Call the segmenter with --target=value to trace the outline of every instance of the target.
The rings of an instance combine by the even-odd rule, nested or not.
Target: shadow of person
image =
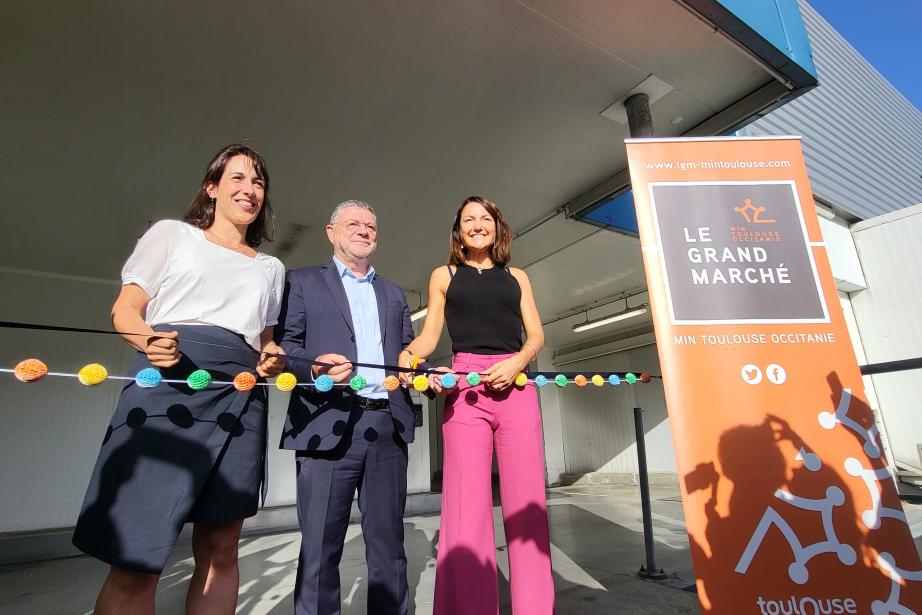
[[[393,595],[388,588],[380,586],[370,586],[365,551],[364,535],[357,533],[344,543],[342,555],[338,569],[342,591],[341,598],[341,614],[346,615],[357,615],[366,613],[392,613],[399,612],[398,604],[402,604],[404,597]],[[406,598],[408,614],[413,615],[416,609],[415,602],[426,571],[434,568],[434,548],[423,531],[418,529],[411,522],[404,522],[404,547],[407,554],[407,568],[408,594]],[[278,605],[278,612],[291,612],[285,610],[284,605]],[[419,596],[424,602],[432,596]]]
[[[740,556],[746,548],[752,529],[757,528],[767,508],[781,504],[774,494],[788,483],[788,463],[778,446],[776,431],[770,420],[766,418],[761,424],[736,426],[724,432],[720,437],[718,445],[719,471],[713,462],[702,463],[684,477],[685,487],[690,499],[695,492],[710,490],[710,496],[704,505],[704,515],[707,524],[702,534],[696,534],[694,527],[689,527],[689,543],[696,575],[699,598],[704,613],[730,613],[739,608],[740,602],[732,582]],[[751,574],[777,574],[761,566],[762,559],[752,565]],[[721,488],[731,490],[728,497],[722,494]],[[726,479],[730,484],[726,485],[721,479]],[[725,508],[726,514],[721,513],[720,508]]]
[[[497,570],[494,564],[480,560],[476,553],[466,547],[460,546],[452,549],[443,559],[436,575],[436,585],[439,586],[440,579],[458,579],[462,582],[446,583],[437,590],[433,604],[433,613],[465,613],[489,615],[496,612],[499,601],[497,577]]]
[[[531,542],[545,556],[549,555],[549,535],[547,515],[546,509],[534,502],[503,520],[507,545],[511,546],[518,542]]]
[[[298,538],[288,533],[276,535],[269,534],[245,536],[239,543],[239,557],[240,585],[236,613],[283,614],[290,615],[293,610],[293,587],[298,550]],[[182,544],[176,550],[162,576],[157,595],[158,613],[185,613],[185,593],[181,587],[193,573],[194,565],[191,544]]]
[[[404,545],[407,556],[407,572],[409,588],[409,615],[416,615],[416,600],[419,596],[419,592],[424,583],[424,578],[434,579],[434,573],[436,558],[436,547],[438,536],[437,531],[432,542],[428,539],[425,532],[419,529],[412,523],[405,523]],[[423,600],[427,601],[426,596],[422,596]]]
[[[872,409],[862,398],[846,388],[835,371],[826,375],[830,390],[831,410],[820,414],[820,424],[827,429],[844,430],[856,439],[857,446],[844,458],[843,468],[862,488],[856,487],[853,502],[854,526],[861,528],[860,545],[860,556],[865,566],[876,570],[882,578],[879,592],[882,598],[899,585],[887,569],[894,568],[901,577],[920,577],[912,580],[922,580],[922,563],[902,507],[895,477],[888,464]],[[901,605],[922,603],[922,583],[907,583],[905,588],[887,597],[885,605],[878,605],[882,613],[889,609],[899,609]]]
[[[752,585],[742,582],[743,574],[776,591],[782,601],[765,608],[795,608],[794,599],[809,586],[810,594],[850,596],[864,609],[870,595],[887,596],[890,578],[882,574],[867,521],[871,519],[861,502],[874,500],[861,486],[860,472],[870,472],[865,453],[880,446],[869,434],[871,416],[841,388],[832,390],[832,410],[817,413],[818,425],[826,430],[852,428],[858,447],[834,434],[814,433],[816,448],[803,438],[783,417],[769,414],[761,424],[735,427],[721,434],[718,447],[719,472],[712,462],[701,464],[683,478],[690,498],[697,491],[710,490],[710,498],[704,506],[707,523],[702,540],[690,523],[689,534],[703,612],[733,612],[752,598]],[[729,479],[729,498],[720,492],[721,478]],[[918,562],[918,556],[907,539],[913,562]],[[839,381],[834,373],[827,380],[835,387]],[[851,424],[846,418],[846,410],[854,415]],[[876,493],[877,483],[865,482]],[[834,608],[821,603],[817,608]]]
[[[849,566],[854,565],[858,558],[858,549],[865,541],[865,536],[854,506],[855,500],[845,478],[837,469],[844,467],[834,459],[823,460],[811,445],[792,429],[789,423],[780,417],[769,414],[765,420],[774,428],[776,440],[780,443],[786,442],[790,445],[787,452],[795,461],[800,461],[789,472],[789,478],[784,488],[784,492],[799,498],[807,498],[815,501],[826,500],[833,504],[829,509],[831,525],[829,529],[824,528],[821,523],[811,523],[809,528],[802,525],[798,529],[798,540],[804,544],[827,541],[834,548],[833,552],[820,554],[813,563],[808,563],[795,574],[810,576],[807,566],[823,567],[835,563],[835,559],[823,558],[837,558],[839,563]],[[783,505],[779,502],[774,508],[782,511]]]
[[[700,543],[693,528],[689,527],[689,542],[697,583],[697,589],[703,613],[732,613],[737,601],[731,594],[729,581],[740,554],[745,547],[746,536],[739,536],[739,527],[756,527],[766,506],[772,504],[775,491],[785,484],[787,463],[775,445],[774,433],[766,422],[760,425],[740,425],[728,430],[721,435],[718,446],[718,458],[723,477],[713,462],[700,463],[684,477],[686,491],[690,497],[696,492],[710,490],[710,496],[704,505],[704,515],[707,523]],[[732,490],[727,504],[728,514],[722,515],[719,510],[721,478],[729,479]],[[759,472],[747,472],[749,459],[759,459]]]
[[[873,413],[869,406],[859,397],[854,396],[851,391],[845,388],[837,372],[830,372],[826,379],[830,389],[831,410],[820,415],[820,423],[826,429],[833,429],[837,424],[845,427],[847,432],[853,436],[868,456],[875,459],[882,458],[883,454],[878,431],[874,419]],[[836,418],[841,412],[842,416],[837,421]]]

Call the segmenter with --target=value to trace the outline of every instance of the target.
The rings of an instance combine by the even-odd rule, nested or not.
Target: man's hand
[[[353,370],[353,366],[346,357],[338,354],[326,354],[316,357],[318,362],[326,363],[331,365],[313,365],[312,370],[315,377],[325,374],[331,377],[335,383],[343,383],[349,378]]]
[[[264,345],[258,362],[256,368],[257,373],[264,378],[268,378],[276,376],[281,373],[284,368],[286,363],[284,358],[273,356],[269,356],[269,354],[285,354],[284,350],[271,340]]]

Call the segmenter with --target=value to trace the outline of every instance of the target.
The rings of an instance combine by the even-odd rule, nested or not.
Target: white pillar
[[[429,492],[431,488],[430,451],[430,431],[429,426],[431,421],[435,420],[434,403],[423,395],[418,399],[414,397],[413,402],[422,404],[423,426],[415,428],[415,440],[408,447],[407,493],[414,493]]]

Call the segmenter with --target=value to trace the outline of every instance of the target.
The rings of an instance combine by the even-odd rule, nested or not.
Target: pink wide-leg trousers
[[[551,615],[554,611],[554,597],[545,491],[542,427],[536,389],[532,383],[495,392],[480,385],[471,388],[461,376],[459,389],[448,397],[443,420],[444,453],[442,506],[435,586],[434,615],[496,615],[499,611],[491,478],[492,458],[495,447],[498,462],[504,526],[508,548],[512,608],[514,615]],[[510,355],[483,355],[458,353],[452,368],[459,371],[482,371]]]

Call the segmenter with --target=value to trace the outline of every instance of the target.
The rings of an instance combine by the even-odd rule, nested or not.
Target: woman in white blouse
[[[150,379],[139,378],[125,387],[106,433],[72,540],[78,548],[112,566],[96,602],[96,614],[154,614],[156,584],[183,524],[192,521],[195,568],[186,599],[186,613],[234,613],[238,590],[237,546],[243,519],[255,514],[264,477],[266,425],[266,386],[237,391],[234,386],[213,384],[194,389],[184,382],[152,384]],[[250,148],[237,144],[222,148],[209,165],[198,192],[182,221],[164,220],[154,224],[142,237],[122,270],[122,289],[112,309],[113,325],[138,352],[131,374],[152,367],[164,380],[184,380],[196,370],[206,370],[215,381],[232,381],[240,372],[256,372],[261,379],[279,374],[285,362],[266,353],[284,354],[272,340],[284,283],[284,267],[280,261],[257,250],[272,226],[268,172],[262,156]]]

